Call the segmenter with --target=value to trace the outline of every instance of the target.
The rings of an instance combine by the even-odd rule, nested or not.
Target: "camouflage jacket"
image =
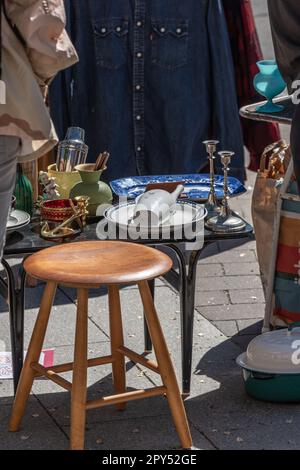
[[[78,56],[65,30],[65,12],[63,0],[4,0],[5,7],[2,18],[2,87],[6,87],[5,100],[1,96],[0,113],[0,135],[7,135],[20,137],[21,145],[20,161],[27,161],[40,157],[48,151],[57,143],[57,139],[44,98],[49,83],[59,71],[65,69],[78,61]]]

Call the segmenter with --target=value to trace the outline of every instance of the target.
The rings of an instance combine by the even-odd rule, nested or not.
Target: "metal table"
[[[189,259],[186,259],[185,240],[141,240],[140,243],[156,246],[166,245],[175,253],[179,267],[179,274],[174,272],[180,297],[182,364],[182,389],[184,395],[188,395],[190,391],[193,341],[193,332],[196,273],[197,263],[202,252],[208,245],[222,240],[247,238],[253,234],[252,226],[247,223],[246,228],[239,232],[227,234],[216,234],[206,230],[204,234],[204,243],[203,248],[191,249]],[[14,374],[14,386],[16,390],[23,363],[24,309],[26,275],[21,263],[20,270],[16,274],[7,261],[9,257],[21,256],[24,260],[29,255],[45,248],[53,246],[53,243],[42,239],[39,234],[39,222],[34,222],[23,229],[12,234],[7,241],[4,253],[3,265],[7,274],[7,281],[0,276],[0,294],[8,300],[10,313],[12,361]],[[84,232],[70,242],[96,240],[96,223],[87,226]],[[150,351],[152,347],[148,331],[145,324],[145,351]],[[154,281],[151,287],[154,296]]]
[[[240,115],[245,118],[257,121],[276,123],[280,124],[291,125],[296,106],[292,101],[292,96],[282,96],[284,97],[277,98],[273,100],[275,103],[283,105],[286,108],[282,111],[277,113],[263,113],[256,111],[257,107],[261,105],[266,103],[266,101],[244,106],[240,110]]]

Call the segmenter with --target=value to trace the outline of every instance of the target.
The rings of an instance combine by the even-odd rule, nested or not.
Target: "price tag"
[[[6,83],[2,80],[0,80],[0,105],[5,105],[6,103]]]

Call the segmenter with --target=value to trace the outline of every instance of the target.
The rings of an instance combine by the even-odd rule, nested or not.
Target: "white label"
[[[2,80],[0,80],[0,106],[1,104],[5,105],[6,103],[6,83]]]

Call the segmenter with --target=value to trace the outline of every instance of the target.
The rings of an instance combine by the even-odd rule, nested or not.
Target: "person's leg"
[[[20,142],[18,137],[0,136],[0,259],[1,261],[5,239],[7,220],[13,192],[15,184],[17,163],[17,159]]]

